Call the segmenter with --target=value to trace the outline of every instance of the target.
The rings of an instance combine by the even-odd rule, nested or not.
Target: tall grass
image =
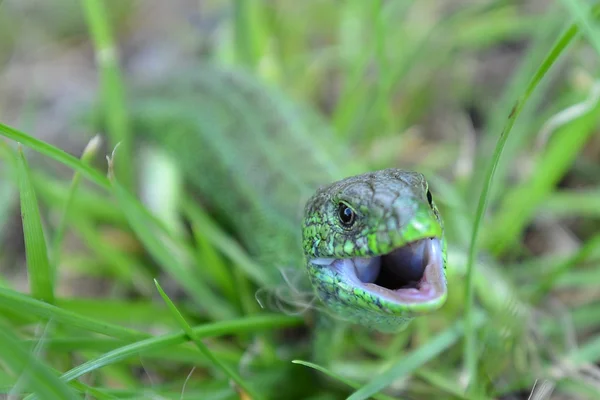
[[[59,57],[70,51],[96,57],[98,107],[77,104],[77,120],[66,112],[44,113],[44,102],[34,103],[39,116],[72,121],[74,128],[63,136],[86,144],[73,132],[105,126],[109,153],[121,142],[107,164],[95,144],[78,159],[44,136],[44,124],[22,126],[0,107],[0,153],[2,186],[0,203],[13,206],[0,208],[0,272],[0,392],[18,398],[201,398],[205,399],[264,398],[334,399],[401,398],[526,398],[537,381],[547,380],[555,393],[566,398],[599,398],[600,293],[593,283],[600,281],[599,200],[598,102],[553,130],[542,147],[537,137],[552,116],[589,98],[600,56],[599,7],[578,0],[549,1],[544,11],[529,12],[514,2],[457,3],[451,11],[439,2],[400,1],[294,2],[209,2],[156,15],[152,5],[139,4],[121,9],[109,1],[91,0],[67,5],[62,12],[28,16],[9,2],[0,7],[3,20],[28,21],[29,25],[0,40],[0,51],[45,37]],[[326,366],[314,352],[315,312],[290,316],[278,309],[260,310],[253,295],[267,279],[267,271],[194,194],[157,164],[146,180],[137,179],[139,164],[132,108],[127,94],[136,77],[136,61],[145,55],[135,33],[160,29],[161,34],[149,37],[179,51],[160,53],[158,59],[199,54],[221,68],[243,65],[267,85],[277,85],[291,100],[319,110],[332,130],[329,144],[347,151],[369,168],[402,167],[424,171],[445,219],[449,248],[449,301],[439,312],[420,318],[397,335],[381,335],[361,328],[339,329]],[[141,195],[149,185],[174,199],[158,212]],[[24,250],[9,248],[19,236],[10,225],[12,215],[22,216]],[[163,112],[190,107],[165,94]],[[515,58],[513,72],[496,70],[507,54]],[[305,132],[319,125],[313,120],[297,118]],[[268,163],[284,168],[282,157],[271,156]],[[142,70],[161,63],[148,56]],[[11,191],[20,193],[20,205],[11,200]],[[0,104],[14,104],[8,96]]]

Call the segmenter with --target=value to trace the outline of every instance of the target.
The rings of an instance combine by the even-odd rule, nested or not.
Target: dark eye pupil
[[[351,225],[354,221],[355,216],[354,212],[351,208],[344,204],[340,204],[339,212],[339,216],[342,223],[346,225]]]
[[[432,204],[433,199],[432,201],[432,195],[430,191],[428,189],[427,194],[427,199],[430,206],[434,206]]]

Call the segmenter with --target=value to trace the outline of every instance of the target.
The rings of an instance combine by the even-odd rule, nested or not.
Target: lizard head
[[[303,225],[303,246],[310,280],[322,302],[337,315],[345,319],[383,331],[397,331],[415,316],[436,310],[444,304],[447,294],[445,271],[445,244],[441,219],[423,174],[395,169],[387,169],[344,179],[318,190],[306,204]]]

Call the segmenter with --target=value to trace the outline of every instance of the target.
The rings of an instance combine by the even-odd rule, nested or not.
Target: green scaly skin
[[[154,82],[133,101],[132,113],[137,131],[150,142],[171,153],[206,206],[233,231],[249,252],[264,267],[265,277],[255,277],[260,286],[282,283],[279,269],[306,265],[311,282],[319,297],[335,316],[383,331],[399,330],[414,315],[435,310],[444,303],[445,291],[433,301],[404,304],[364,289],[333,269],[310,263],[316,257],[332,257],[343,258],[381,255],[415,240],[428,237],[440,239],[445,256],[441,218],[434,204],[427,201],[427,184],[421,174],[391,170],[365,174],[341,180],[350,170],[344,162],[350,160],[337,143],[332,145],[323,141],[330,135],[326,125],[307,110],[297,106],[282,94],[267,88],[245,72],[204,65],[168,77],[161,85]],[[358,218],[353,229],[340,228],[336,207],[339,201],[344,201],[356,211]],[[301,205],[316,191],[315,195],[306,203],[304,220]],[[317,190],[320,185],[336,182],[325,188]]]
[[[307,202],[303,224],[303,245],[308,273],[320,299],[340,317],[381,331],[396,331],[402,329],[416,315],[427,313],[437,309],[443,305],[447,297],[445,277],[446,249],[443,233],[442,220],[433,200],[429,203],[427,198],[428,186],[424,176],[418,173],[393,169],[388,169],[344,179],[320,190]],[[347,275],[331,267],[314,264],[311,260],[317,258],[336,258],[371,257],[384,255],[411,242],[429,238],[438,238],[442,243],[443,267],[443,293],[427,302],[402,303],[381,295],[379,291],[371,290],[356,285]],[[338,214],[339,204],[345,204],[354,210],[357,216],[353,225],[349,228],[341,222]]]

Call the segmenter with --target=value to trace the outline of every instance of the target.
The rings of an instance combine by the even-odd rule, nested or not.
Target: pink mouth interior
[[[425,238],[399,248],[383,256],[364,258],[336,259],[320,259],[314,261],[323,265],[329,265],[334,268],[345,277],[348,282],[365,290],[393,302],[404,304],[409,303],[423,303],[432,301],[444,295],[446,290],[446,284],[443,269],[443,262],[440,242],[438,238]]]

